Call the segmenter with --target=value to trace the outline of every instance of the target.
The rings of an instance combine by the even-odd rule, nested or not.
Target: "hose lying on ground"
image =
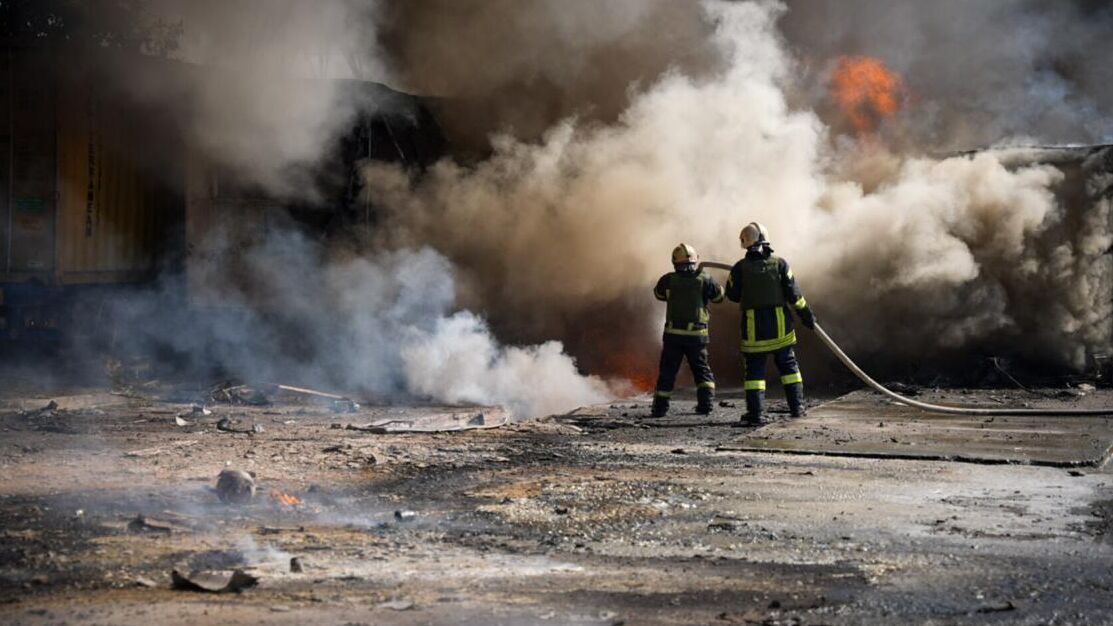
[[[816,324],[814,331],[821,340],[839,359],[853,373],[868,386],[879,393],[899,403],[933,413],[982,416],[1097,416],[1106,415],[1113,416],[1113,407],[1097,409],[1038,409],[992,408],[936,405],[911,399],[891,391],[876,381],[853,362],[850,358],[831,338],[820,325]],[[727,270],[731,270],[732,266],[715,262],[704,262],[699,267]]]

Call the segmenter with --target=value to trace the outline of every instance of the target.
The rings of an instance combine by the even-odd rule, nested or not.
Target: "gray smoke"
[[[520,139],[537,139],[556,122],[570,116],[612,123],[629,105],[631,96],[644,90],[666,72],[678,69],[690,74],[707,72],[718,61],[709,38],[712,29],[695,3],[666,0],[406,0],[386,4],[380,38],[401,86],[414,92],[449,99],[436,111],[456,145],[482,151],[493,131],[505,131]]]
[[[759,219],[771,227],[778,250],[790,258],[817,308],[855,349],[879,350],[896,357],[921,358],[978,346],[1024,343],[1023,353],[1073,367],[1084,366],[1086,354],[1110,349],[1111,299],[1107,203],[1062,207],[1054,192],[1063,175],[1054,167],[1031,164],[1007,168],[999,155],[930,159],[889,152],[874,139],[833,141],[825,122],[798,100],[809,91],[806,68],[792,56],[777,24],[786,8],[774,2],[706,2],[699,6],[719,62],[713,73],[670,71],[636,94],[614,124],[583,123],[573,118],[555,123],[539,142],[524,142],[504,133],[494,138],[494,156],[477,165],[461,166],[445,161],[419,182],[388,166],[367,169],[373,196],[389,208],[394,240],[430,242],[456,262],[465,277],[468,304],[490,307],[493,319],[543,335],[570,337],[577,329],[614,321],[588,314],[613,309],[645,311],[621,322],[620,336],[642,336],[641,343],[652,347],[659,310],[648,296],[648,288],[667,267],[667,252],[681,240],[696,245],[709,258],[732,261],[739,256],[735,235],[746,222]],[[811,15],[803,4],[799,20],[822,23],[825,14]],[[947,114],[957,116],[980,101],[964,100]],[[610,339],[592,349],[612,350],[622,341]],[[926,141],[913,155],[940,145]],[[1073,99],[1102,97],[1079,91]],[[902,115],[915,116],[914,102]],[[905,135],[921,132],[912,124]]]
[[[418,397],[453,403],[504,405],[518,418],[551,414],[608,399],[610,391],[601,379],[581,376],[558,342],[528,347],[502,347],[481,318],[456,308],[453,270],[447,259],[428,248],[380,252],[372,257],[340,254],[293,231],[277,231],[244,249],[241,242],[219,236],[210,237],[201,263],[209,297],[221,304],[207,308],[177,306],[185,290],[179,282],[168,282],[162,293],[114,301],[105,316],[119,327],[115,351],[125,354],[149,355],[158,353],[186,361],[187,369],[202,375],[218,369],[255,382],[290,382],[332,390],[378,402]],[[230,281],[233,257],[240,282]]]
[[[270,195],[298,199],[316,199],[312,173],[329,144],[349,129],[356,114],[382,105],[345,88],[344,80],[385,80],[390,77],[381,62],[375,35],[380,13],[378,0],[323,0],[315,3],[296,0],[151,0],[147,9],[148,19],[181,27],[176,48],[166,54],[175,64],[150,65],[127,56],[108,69],[108,78],[140,102],[156,107],[181,128],[193,157],[221,168],[239,184],[264,188]]]
[[[518,418],[545,415],[608,399],[612,392],[601,379],[581,375],[558,341],[523,347],[504,347],[494,338],[483,318],[458,309],[453,268],[445,258],[417,241],[413,247],[373,249],[311,238],[278,217],[283,202],[322,203],[315,180],[326,152],[339,136],[351,131],[356,115],[381,112],[386,102],[370,99],[349,80],[382,80],[387,76],[376,41],[380,4],[374,0],[331,0],[310,3],[297,0],[152,0],[147,18],[181,26],[181,35],[167,62],[153,63],[135,55],[112,57],[102,69],[105,80],[142,104],[153,107],[181,131],[190,173],[186,193],[213,204],[213,226],[202,239],[191,238],[186,275],[166,274],[160,292],[110,301],[104,317],[115,322],[114,349],[122,353],[178,361],[199,377],[218,371],[251,381],[291,382],[382,401],[419,397],[454,403],[503,404]],[[209,198],[213,179],[223,186],[223,200]],[[539,388],[537,380],[551,381],[552,387]]]
[[[862,2],[826,3],[570,1],[457,3],[427,1],[399,3],[337,2],[317,11],[300,2],[173,3],[186,21],[181,59],[214,65],[176,92],[156,81],[132,86],[148,102],[164,102],[167,92],[188,103],[185,125],[202,154],[278,196],[313,196],[305,171],[365,103],[348,99],[332,84],[311,79],[395,77],[403,85],[438,97],[437,109],[466,148],[489,142],[487,158],[465,163],[445,159],[422,177],[387,164],[366,167],[367,199],[381,210],[372,251],[351,252],[280,231],[245,249],[217,233],[190,269],[239,313],[198,319],[157,305],[162,320],[151,326],[138,299],[121,312],[141,349],[169,343],[174,351],[246,377],[283,380],[387,398],[422,394],[453,402],[506,403],[522,416],[548,413],[604,399],[609,391],[598,379],[582,376],[556,339],[596,372],[630,375],[652,369],[662,311],[648,292],[678,242],[692,243],[709,259],[735,261],[739,227],[752,220],[765,221],[819,313],[850,347],[908,362],[953,351],[1002,346],[1067,367],[1081,367],[1089,354],[1110,349],[1113,300],[1109,184],[1091,180],[1092,197],[1070,206],[1060,200],[1063,170],[1002,152],[967,156],[924,156],[976,144],[1108,139],[1108,67],[1087,52],[1109,22],[1075,2],[1055,10],[1020,2],[947,4],[937,17],[926,8],[895,8]],[[835,58],[844,54],[876,54],[904,76],[905,108],[874,137],[838,136],[839,119],[826,87]],[[716,343],[733,336],[717,313]],[[537,346],[503,348],[493,335]],[[1014,46],[1012,26],[1032,41]]]

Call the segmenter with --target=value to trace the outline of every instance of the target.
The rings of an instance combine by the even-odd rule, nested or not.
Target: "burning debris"
[[[288,508],[293,508],[302,505],[302,500],[296,496],[286,493],[276,489],[272,489],[269,493],[270,500],[281,507]]]

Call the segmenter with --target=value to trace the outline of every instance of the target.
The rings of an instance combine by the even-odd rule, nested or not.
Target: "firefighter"
[[[654,297],[667,303],[667,309],[658,379],[652,409],[653,417],[664,417],[668,412],[677,373],[683,359],[687,359],[697,386],[697,413],[706,415],[711,413],[714,399],[715,381],[708,362],[709,324],[709,303],[721,303],[724,298],[724,289],[707,274],[698,269],[699,255],[693,247],[682,243],[672,251],[672,260],[675,271],[661,277],[654,289]]]
[[[797,284],[787,261],[773,254],[766,227],[753,221],[740,232],[741,247],[745,250],[745,257],[733,266],[726,287],[726,295],[731,301],[740,303],[742,314],[742,332],[741,349],[745,370],[744,383],[747,411],[742,421],[743,425],[759,425],[764,423],[765,369],[769,354],[773,356],[792,416],[799,417],[805,414],[803,379],[793,350],[796,340],[791,311],[795,312],[807,329],[814,329],[816,320]]]

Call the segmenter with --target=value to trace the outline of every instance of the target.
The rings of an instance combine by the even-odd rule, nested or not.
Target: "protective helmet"
[[[762,242],[768,242],[768,231],[765,226],[757,222],[752,222],[743,228],[740,234],[741,248],[748,249]]]
[[[699,254],[693,246],[687,244],[681,243],[672,251],[672,262],[674,265],[695,264],[699,262]]]

